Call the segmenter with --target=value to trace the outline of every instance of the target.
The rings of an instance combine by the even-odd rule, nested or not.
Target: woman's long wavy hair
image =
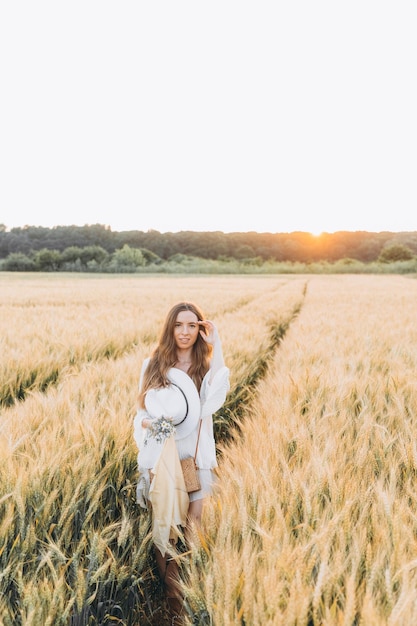
[[[174,336],[174,328],[179,313],[183,311],[190,311],[194,313],[199,321],[205,319],[202,312],[198,306],[191,302],[180,302],[173,306],[168,313],[163,326],[157,347],[154,349],[144,375],[143,381],[139,396],[139,405],[144,409],[144,398],[147,391],[152,388],[157,388],[166,387],[169,383],[167,376],[168,370],[176,364],[178,358],[177,353],[177,348]],[[192,348],[192,361],[188,373],[199,391],[203,379],[209,368],[212,351],[212,346],[206,343],[199,333],[197,339]]]

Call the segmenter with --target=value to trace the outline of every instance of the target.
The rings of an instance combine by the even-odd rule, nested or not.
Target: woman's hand
[[[198,321],[198,324],[203,327],[199,332],[202,337],[208,344],[213,345],[218,337],[217,329],[212,321],[207,320]]]
[[[198,322],[203,328],[199,331],[204,340],[213,347],[213,351],[210,366],[210,376],[209,383],[213,380],[214,376],[219,369],[224,366],[224,360],[220,338],[216,327],[210,320],[204,320]]]

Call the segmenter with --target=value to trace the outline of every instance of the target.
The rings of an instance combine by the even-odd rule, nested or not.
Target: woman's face
[[[191,311],[185,310],[178,313],[174,327],[174,338],[178,349],[186,349],[192,347],[197,340],[200,328],[196,314]]]

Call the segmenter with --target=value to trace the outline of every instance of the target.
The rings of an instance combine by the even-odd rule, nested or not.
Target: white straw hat
[[[145,406],[147,411],[152,418],[157,418],[163,416],[172,418],[176,429],[175,440],[182,439],[189,435],[197,426],[201,411],[201,407],[199,394],[195,385],[191,378],[184,372],[176,368],[171,368],[168,373],[168,378],[172,384],[163,388],[148,390],[145,397]]]

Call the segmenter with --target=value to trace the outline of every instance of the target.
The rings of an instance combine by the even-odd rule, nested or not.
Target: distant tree
[[[103,247],[96,245],[82,247],[76,246],[70,246],[63,251],[61,255],[61,259],[62,269],[69,271],[81,271],[88,268],[97,271],[106,262],[109,257],[109,254]]]
[[[5,271],[23,271],[21,272],[30,271],[34,271],[36,268],[34,261],[22,253],[18,252],[19,253],[11,253],[2,263],[2,269]]]
[[[89,262],[94,261],[99,265],[106,261],[109,255],[105,249],[98,245],[92,245],[84,247],[81,251],[81,260],[83,264],[87,265]]]
[[[410,260],[414,257],[412,250],[406,246],[401,244],[392,244],[385,247],[381,252],[378,258],[378,261],[385,263],[400,261],[406,261]]]
[[[145,248],[141,248],[141,251],[146,262],[146,264],[159,264],[163,261],[162,260],[158,255],[151,251]]]
[[[59,269],[61,262],[61,254],[59,251],[46,249],[45,248],[36,252],[33,259],[36,267],[39,271],[56,271]]]
[[[146,266],[146,261],[141,249],[132,248],[126,244],[122,248],[117,250],[113,253],[109,268],[115,271],[127,272],[136,270],[136,268]]]
[[[82,248],[81,248],[77,246],[68,246],[61,254],[61,259],[64,264],[67,263],[75,263],[76,261],[81,259],[82,252]]]
[[[168,258],[168,262],[173,263],[182,264],[180,263],[185,263],[191,258],[190,255],[180,254],[182,253],[177,253]]]

